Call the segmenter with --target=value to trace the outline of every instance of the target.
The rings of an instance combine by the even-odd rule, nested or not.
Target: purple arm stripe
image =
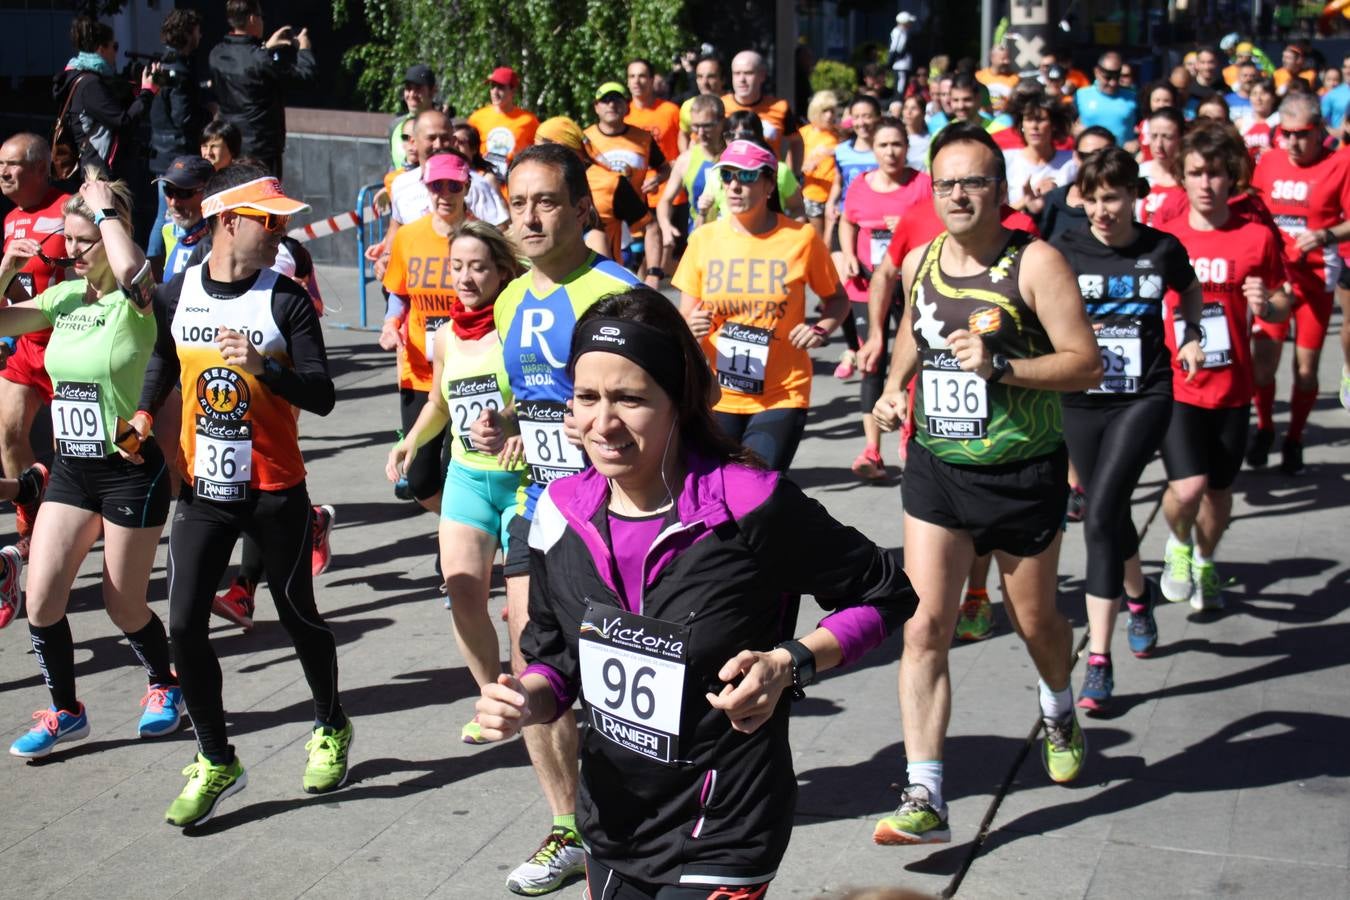
[[[837,638],[842,650],[842,666],[849,666],[868,651],[882,642],[887,637],[887,629],[878,608],[868,605],[862,605],[844,609],[831,614],[820,622],[819,626],[827,629]]]
[[[555,698],[556,709],[553,717],[549,721],[555,720],[572,707],[576,699],[576,692],[571,689],[562,675],[550,666],[540,663],[532,663],[521,674],[522,681],[525,675],[532,674],[540,675],[547,680]]]

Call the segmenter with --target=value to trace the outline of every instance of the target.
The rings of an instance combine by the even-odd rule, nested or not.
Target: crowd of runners
[[[1144,85],[1116,51],[1100,53],[1087,76],[1061,51],[1024,73],[996,46],[987,67],[940,57],[917,69],[903,53],[864,69],[857,94],[814,93],[801,112],[771,91],[762,55],[708,53],[669,73],[640,58],[594,89],[593,122],[539,117],[516,104],[521,79],[507,66],[485,73],[487,105],[463,119],[438,106],[432,69],[411,65],[390,139],[389,234],[368,254],[388,298],[378,345],[392,355],[390,422],[401,430],[384,466],[396,502],[437,517],[438,567],[457,645],[482,695],[460,738],[477,745],[521,734],[553,820],[506,886],[536,896],[584,876],[591,898],[763,897],[789,842],[796,787],[788,741],[789,712],[822,671],[851,663],[901,629],[898,694],[907,768],[900,806],[874,826],[880,845],[950,841],[942,751],[953,700],[949,645],[994,633],[987,579],[996,562],[1008,617],[1037,671],[1041,759],[1052,782],[1073,782],[1090,757],[1078,713],[1102,714],[1113,704],[1112,641],[1123,604],[1129,652],[1147,658],[1161,642],[1154,609],[1163,599],[1206,611],[1225,606],[1218,552],[1243,467],[1264,468],[1276,443],[1273,394],[1284,344],[1292,341],[1292,390],[1279,470],[1296,479],[1333,305],[1350,306],[1341,248],[1350,240],[1350,152],[1341,147],[1350,84],[1295,42],[1276,67],[1250,43],[1196,48],[1168,78]],[[328,367],[313,261],[285,232],[307,205],[289,196],[266,114],[231,114],[231,91],[215,85],[219,107],[151,184],[129,184],[100,148],[110,123],[77,117],[78,166],[62,173],[62,143],[24,132],[0,145],[0,185],[7,199],[0,307],[0,495],[16,507],[18,542],[0,549],[0,629],[22,615],[49,696],[9,752],[38,759],[90,734],[66,608],[78,568],[101,539],[105,607],[147,674],[139,736],[160,739],[191,723],[197,749],[165,819],[185,829],[204,824],[248,779],[228,735],[210,615],[252,628],[255,589],[265,580],[315,701],[302,788],[324,794],[346,783],[355,729],[340,700],[336,643],[313,590],[340,506],[312,504],[302,455],[301,410],[324,417],[342,402]],[[862,445],[850,468],[861,481],[900,484],[904,532],[904,567],[864,536],[872,522],[838,523],[792,483],[792,461],[811,417],[812,350],[841,344],[835,378],[857,379]],[[1088,666],[1074,692],[1072,627],[1057,607],[1059,558],[1069,520],[1083,523]],[[231,0],[229,46],[304,74],[308,39],[282,29],[265,42],[256,3]],[[1156,454],[1166,469],[1164,559],[1142,560],[1130,499]],[[72,93],[117,51],[107,26],[81,18],[66,79]],[[145,599],[170,509],[167,628]],[[509,647],[502,648],[487,604],[495,565],[505,577]],[[152,112],[164,83],[149,72],[118,116]],[[162,204],[143,249],[132,219],[145,190]],[[814,631],[794,633],[803,593],[825,610]],[[54,448],[34,448],[28,438],[38,416],[50,417]],[[226,569],[241,536],[244,562],[232,579]],[[882,435],[899,430],[898,454],[886,458]],[[1339,395],[1350,410],[1350,368]]]

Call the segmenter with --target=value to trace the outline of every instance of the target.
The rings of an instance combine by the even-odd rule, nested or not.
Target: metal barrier
[[[366,304],[366,287],[368,282],[375,279],[372,263],[366,259],[366,250],[383,240],[388,212],[381,212],[376,205],[376,195],[384,189],[384,183],[380,182],[362,187],[357,195],[355,209],[362,220],[357,230],[358,275],[358,289],[357,294],[360,304],[359,326],[364,329],[368,324]]]

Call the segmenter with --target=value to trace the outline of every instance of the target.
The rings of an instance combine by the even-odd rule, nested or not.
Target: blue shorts
[[[479,470],[452,461],[448,468],[442,497],[441,518],[463,524],[497,536],[504,554],[509,545],[508,526],[516,514],[520,473]]]

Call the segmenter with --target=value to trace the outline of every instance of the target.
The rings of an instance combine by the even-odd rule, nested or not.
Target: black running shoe
[[[1253,433],[1248,445],[1245,457],[1247,465],[1252,468],[1262,468],[1267,466],[1269,454],[1274,442],[1275,435],[1273,429],[1262,429],[1258,428]]]
[[[1280,467],[1282,473],[1291,476],[1299,474],[1304,470],[1303,451],[1303,446],[1301,442],[1286,438],[1282,446],[1281,453],[1282,457]]]

